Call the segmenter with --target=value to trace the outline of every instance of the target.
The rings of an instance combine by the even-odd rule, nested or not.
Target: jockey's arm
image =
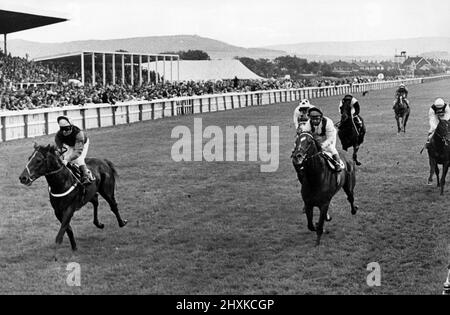
[[[297,130],[299,126],[299,124],[298,120],[300,116],[300,113],[297,107],[294,112],[293,118],[295,127]]]
[[[360,106],[359,102],[356,102],[353,106],[355,110],[354,116],[355,116],[359,115],[360,111]]]
[[[431,134],[437,127],[439,123],[439,120],[435,113],[433,109],[430,108],[429,113],[429,123],[430,127],[429,134]]]
[[[68,160],[71,161],[78,159],[81,155],[83,151],[85,142],[86,142],[85,136],[82,130],[77,134],[74,147],[72,155],[70,156]]]

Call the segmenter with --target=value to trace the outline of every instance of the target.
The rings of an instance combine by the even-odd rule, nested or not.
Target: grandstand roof
[[[174,60],[180,57],[178,55],[168,54],[148,54],[125,51],[118,51],[114,52],[106,51],[80,51],[76,52],[71,52],[50,56],[41,57],[32,59],[36,62],[55,61],[78,61],[82,53],[85,54],[90,55],[95,52],[97,58],[99,58],[99,55],[103,54],[110,55],[133,55],[136,61],[139,55],[143,56],[147,56],[156,57],[154,56],[163,57],[174,57]],[[148,61],[145,58],[143,61],[144,62]]]
[[[60,14],[55,14],[54,12],[39,10],[41,9],[31,9],[23,7],[19,5],[7,4],[0,4],[0,34],[7,34],[25,30],[57,23],[67,21],[68,19],[64,17],[56,17],[56,15],[62,16]]]
[[[238,60],[211,60],[191,61],[181,60],[179,63],[179,73],[180,75],[179,80],[184,81],[201,81],[225,79],[232,79],[236,77],[240,79],[264,79],[253,72],[246,67]],[[150,66],[151,71],[155,69],[155,63],[151,61]],[[163,74],[161,66],[157,68],[159,73]],[[176,70],[176,63],[174,66],[174,70]],[[142,66],[146,67],[146,63]]]

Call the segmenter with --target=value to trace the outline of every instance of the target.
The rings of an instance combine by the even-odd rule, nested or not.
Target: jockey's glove
[[[67,166],[68,162],[69,161],[63,160],[62,159],[62,163],[66,166]]]

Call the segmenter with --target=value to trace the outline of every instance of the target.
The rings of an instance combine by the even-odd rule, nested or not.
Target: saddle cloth
[[[322,154],[325,158],[330,169],[334,171],[336,170],[334,164],[333,159],[330,153],[326,152],[322,152]],[[342,159],[340,159],[340,165],[343,170],[344,170],[346,166]]]

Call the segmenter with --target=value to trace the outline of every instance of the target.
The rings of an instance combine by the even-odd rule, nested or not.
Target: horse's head
[[[33,182],[39,178],[39,177],[47,175],[53,171],[58,169],[63,166],[58,156],[58,152],[55,146],[50,145],[46,146],[40,146],[36,144],[34,146],[34,151],[30,157],[29,156],[28,162],[20,176],[19,179],[21,183],[27,186],[31,186]]]
[[[444,144],[446,146],[450,145],[450,122],[446,120],[440,120],[440,121],[436,129],[435,134]]]
[[[301,132],[297,137],[295,143],[295,148],[293,152],[291,157],[294,164],[300,166],[309,158],[316,154],[320,151],[320,147],[317,142],[314,138],[312,134],[308,132]]]

